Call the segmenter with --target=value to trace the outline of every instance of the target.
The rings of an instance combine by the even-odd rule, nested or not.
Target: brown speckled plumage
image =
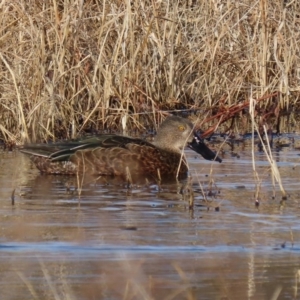
[[[164,175],[176,173],[180,159],[180,154],[167,152],[156,148],[151,145],[143,145],[129,144],[124,148],[101,148],[81,150],[77,151],[74,155],[71,156],[70,161],[77,165],[79,173],[83,173],[88,171],[98,175],[114,175],[118,176],[126,174],[126,166],[132,174],[147,174],[151,176],[157,175],[158,169],[159,169],[160,174]],[[180,169],[180,173],[186,173],[187,171],[186,163],[182,162],[183,166]]]
[[[79,173],[89,173],[95,175],[101,175],[128,176],[128,172],[132,175],[137,176],[142,175],[152,178],[158,178],[158,173],[162,176],[176,176],[179,167],[179,176],[186,174],[188,170],[184,156],[182,156],[182,151],[185,145],[187,145],[207,159],[221,161],[203,142],[199,137],[194,135],[193,130],[193,125],[189,120],[173,116],[167,118],[162,124],[153,143],[138,139],[115,135],[101,135],[87,138],[75,141],[42,145],[26,145],[20,151],[31,155],[31,159],[39,170],[43,173],[52,174],[64,174],[73,175]]]

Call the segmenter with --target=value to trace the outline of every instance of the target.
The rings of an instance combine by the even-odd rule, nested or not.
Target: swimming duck
[[[82,139],[48,144],[34,144],[24,145],[19,151],[30,155],[31,159],[41,173],[50,174],[57,174],[72,175],[87,172],[94,175],[106,175],[127,177],[128,175],[153,177],[162,176],[181,176],[187,173],[188,169],[183,150],[185,146],[202,155],[205,159],[209,160],[222,161],[215,153],[206,146],[204,142],[197,134],[194,130],[193,124],[187,119],[176,116],[171,116],[166,118],[159,128],[153,142],[151,143],[142,139],[110,134],[104,134],[88,137]]]

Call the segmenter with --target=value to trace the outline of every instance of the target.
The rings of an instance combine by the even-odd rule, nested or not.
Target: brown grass
[[[300,5],[298,1],[287,2],[259,0],[255,2],[246,0],[238,1],[149,1],[91,0],[47,1],[27,0],[13,1],[3,0],[0,4],[0,118],[0,138],[18,143],[61,137],[73,137],[85,131],[98,130],[109,128],[129,129],[134,128],[143,129],[143,124],[156,126],[163,112],[169,109],[207,109],[212,107],[232,105],[249,98],[250,92],[255,99],[278,90],[279,97],[265,101],[262,106],[276,100],[282,109],[298,104],[300,85],[299,31],[300,21]]]

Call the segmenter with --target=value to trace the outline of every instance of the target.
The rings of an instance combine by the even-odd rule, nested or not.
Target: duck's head
[[[153,144],[162,149],[173,152],[181,153],[183,149],[187,146],[208,160],[215,160],[222,163],[222,159],[217,156],[213,151],[206,146],[202,138],[194,131],[194,127],[192,123],[187,119],[176,116],[167,117],[158,130],[155,138]]]

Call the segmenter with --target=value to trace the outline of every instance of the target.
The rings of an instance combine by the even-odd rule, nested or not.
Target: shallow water
[[[288,197],[284,202],[277,184],[274,195],[270,167],[264,153],[255,151],[257,179],[253,175],[251,150],[241,144],[235,148],[239,158],[227,150],[222,164],[205,161],[187,150],[191,179],[177,183],[133,185],[129,190],[125,184],[109,178],[91,178],[80,184],[81,189],[76,191],[77,177],[42,176],[31,164],[27,156],[16,152],[0,152],[0,281],[1,299],[299,299],[300,295],[298,290],[300,263],[299,180],[300,164],[300,152],[292,146],[273,151]],[[188,199],[194,198],[194,209],[190,211]],[[257,197],[255,193],[257,186],[261,187]],[[259,201],[259,206],[255,206],[255,200]]]

